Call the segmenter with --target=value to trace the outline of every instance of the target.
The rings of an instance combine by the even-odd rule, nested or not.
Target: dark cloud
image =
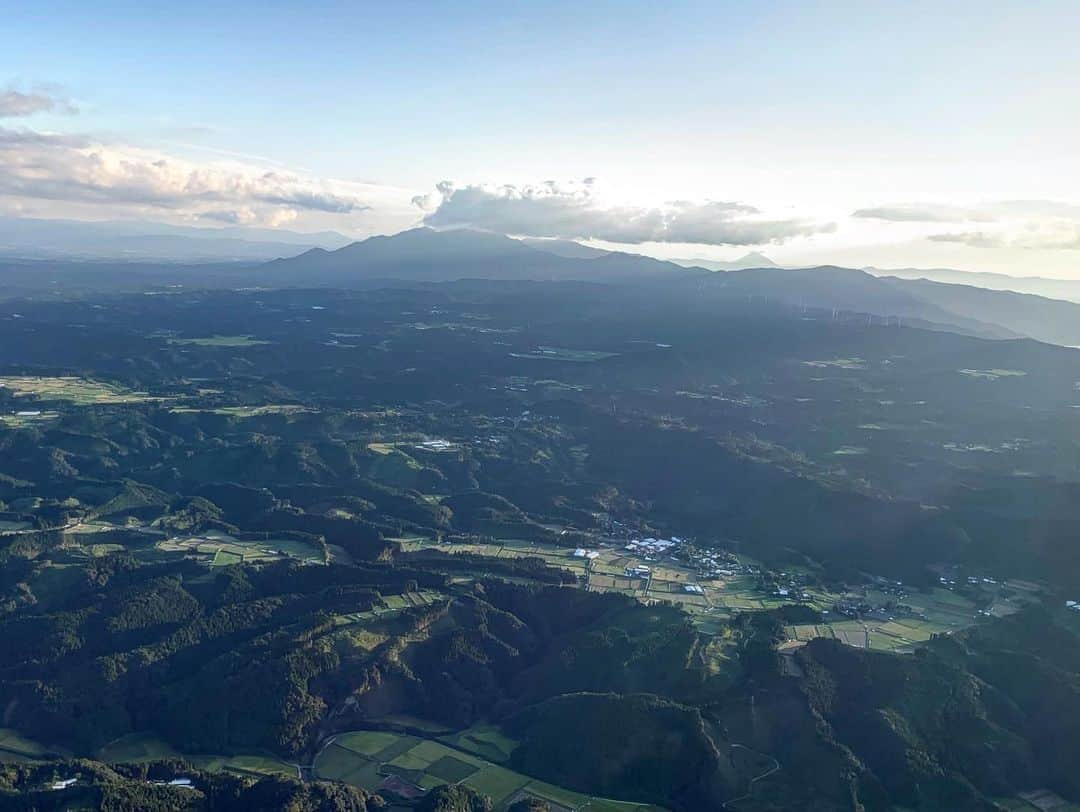
[[[740,202],[712,201],[702,202],[676,201],[662,207],[604,206],[594,198],[593,180],[565,187],[551,181],[538,186],[513,186],[491,187],[474,185],[458,188],[446,181],[439,184],[437,205],[429,195],[413,199],[421,208],[434,209],[424,217],[425,224],[437,228],[467,227],[529,237],[596,240],[630,244],[656,242],[746,246],[785,242],[790,239],[834,230],[834,225],[794,219],[775,220],[763,218],[755,207]]]

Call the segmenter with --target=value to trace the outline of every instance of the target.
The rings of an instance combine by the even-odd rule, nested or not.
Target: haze
[[[238,225],[307,232],[332,230],[351,238],[398,231],[424,223],[442,228],[466,227],[530,237],[558,237],[678,259],[730,260],[756,250],[780,264],[950,268],[1080,279],[1080,167],[1074,141],[1080,126],[1080,55],[1073,40],[1080,16],[1076,3],[755,3],[560,3],[511,7],[499,3],[309,4],[293,8],[242,2],[225,7],[199,2],[151,9],[126,3],[42,3],[6,10],[0,40],[0,212],[18,218],[138,221],[209,228]]]

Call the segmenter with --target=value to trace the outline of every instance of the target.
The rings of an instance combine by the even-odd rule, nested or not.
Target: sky
[[[28,217],[143,220],[204,226],[245,225],[307,231],[330,229],[358,237],[426,224],[575,239],[667,257],[727,259],[758,249],[780,263],[939,267],[1080,278],[1080,49],[1080,3],[1070,0],[1019,2],[618,2],[407,2],[57,3],[41,0],[6,8],[0,28],[0,214]]]

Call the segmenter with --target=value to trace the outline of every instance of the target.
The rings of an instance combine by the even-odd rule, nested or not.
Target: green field
[[[863,621],[838,619],[816,624],[796,625],[786,627],[789,640],[804,642],[817,637],[834,638],[852,646],[865,647],[869,630],[869,647],[875,650],[898,652],[909,652],[936,634],[951,633],[971,626],[975,621],[975,605],[966,598],[944,589],[935,589],[929,593],[913,593],[901,601],[925,617],[899,615],[890,620],[867,619]],[[890,597],[871,589],[866,598],[873,604],[884,604]],[[1008,611],[1015,611],[1015,607],[1009,607]]]
[[[461,783],[491,797],[498,811],[504,810],[523,793],[547,799],[571,810],[601,810],[605,812],[644,812],[657,808],[633,803],[596,799],[533,779],[477,755],[476,751],[490,749],[505,758],[516,744],[490,725],[477,725],[472,728],[435,740],[382,731],[355,731],[338,735],[316,755],[314,774],[321,779],[342,781],[375,792],[386,776],[395,775],[425,790],[447,783]]]
[[[169,539],[158,542],[156,548],[163,552],[196,555],[203,559],[212,567],[227,566],[238,563],[291,558],[311,563],[323,563],[323,557],[319,550],[306,542],[292,539],[277,539],[241,540],[220,532],[211,531],[200,536],[187,538]]]
[[[297,771],[295,766],[274,757],[257,754],[221,755],[188,755],[178,752],[168,744],[151,733],[144,732],[130,734],[105,745],[94,757],[108,763],[141,763],[165,759],[178,758],[187,760],[200,769],[212,772],[227,771],[239,774],[259,776],[270,775],[280,775],[296,777]]]
[[[498,727],[493,725],[479,724],[467,729],[439,739],[453,748],[462,750],[496,763],[504,763],[509,760],[511,753],[517,747],[518,742],[504,735]]]
[[[184,414],[201,413],[243,418],[260,417],[270,415],[291,415],[311,413],[315,411],[311,408],[295,404],[264,404],[262,405],[228,406],[207,408],[187,407],[178,406],[169,410],[173,413]]]
[[[180,757],[179,753],[164,741],[149,733],[133,733],[113,741],[101,748],[96,755],[96,759],[107,762],[119,762],[138,763]]]
[[[41,744],[23,736],[15,730],[0,727],[0,763],[7,762],[23,762],[48,757],[53,751]]]
[[[0,387],[8,389],[18,397],[32,397],[45,401],[63,401],[79,405],[114,404],[121,404],[141,402],[152,399],[145,393],[136,392],[117,385],[76,377],[2,376],[0,380]]]
[[[271,756],[267,756],[255,754],[244,754],[231,756],[191,756],[185,757],[197,767],[211,772],[224,771],[259,777],[263,776],[278,775],[296,778],[298,769],[293,765]]]
[[[56,420],[60,415],[54,411],[40,411],[33,413],[38,410],[26,410],[30,413],[22,414],[15,413],[7,414],[0,414],[0,426],[14,429],[23,428],[50,422]]]
[[[243,562],[244,558],[243,554],[239,554],[222,549],[217,550],[210,564],[213,567],[229,566]]]
[[[591,350],[579,350],[564,348],[541,346],[531,353],[510,353],[512,357],[530,359],[565,361],[581,363],[593,362],[617,356],[617,353]]]
[[[202,347],[237,348],[265,345],[271,342],[255,339],[249,335],[212,335],[214,336],[187,338],[169,338],[168,342],[172,344],[201,346]]]

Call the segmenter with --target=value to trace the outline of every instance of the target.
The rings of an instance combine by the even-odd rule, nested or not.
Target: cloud
[[[1019,216],[1053,218],[1068,218],[1080,220],[1080,205],[1066,202],[1050,200],[1008,200],[990,204],[993,210],[1005,216]]]
[[[929,235],[928,240],[941,243],[955,243],[977,248],[1010,248],[1028,250],[1080,250],[1080,223],[1060,220],[1044,223],[1029,223],[1019,232],[1014,234],[978,232],[945,233]]]
[[[987,248],[999,248],[1007,246],[1007,240],[1000,236],[980,231],[976,232],[944,233],[928,235],[927,239],[933,242],[962,244],[970,247]]]
[[[66,100],[42,90],[37,90],[25,93],[12,89],[0,92],[0,118],[25,117],[41,112],[59,112],[71,114],[78,112],[76,108]]]
[[[923,234],[926,240],[933,243],[954,244],[983,249],[1054,250],[1080,250],[1080,205],[1059,201],[1034,199],[991,201],[969,206],[950,206],[938,204],[898,204],[855,210],[851,216],[892,222],[930,225],[946,223],[956,224],[977,223],[986,227]]]
[[[953,222],[991,222],[996,219],[992,213],[977,209],[933,204],[900,204],[858,209],[851,214],[853,218],[872,219],[893,222],[917,222],[930,223]]]
[[[834,225],[796,219],[766,219],[756,207],[737,202],[715,201],[698,202],[674,201],[662,207],[608,206],[600,203],[594,192],[594,181],[590,178],[578,184],[564,185],[552,182],[534,186],[490,186],[471,185],[459,188],[446,181],[437,185],[438,196],[427,195],[414,198],[414,204],[427,212],[423,223],[436,228],[473,228],[520,236],[572,239],[593,239],[617,243],[636,244],[651,242],[744,246],[782,243],[790,239],[834,230]]]
[[[0,198],[16,201],[39,200],[133,209],[142,213],[162,211],[187,218],[274,225],[294,219],[302,212],[342,215],[364,212],[369,207],[348,184],[321,181],[285,171],[260,169],[239,163],[199,163],[121,144],[105,144],[87,136],[45,133],[28,129],[0,129]]]

